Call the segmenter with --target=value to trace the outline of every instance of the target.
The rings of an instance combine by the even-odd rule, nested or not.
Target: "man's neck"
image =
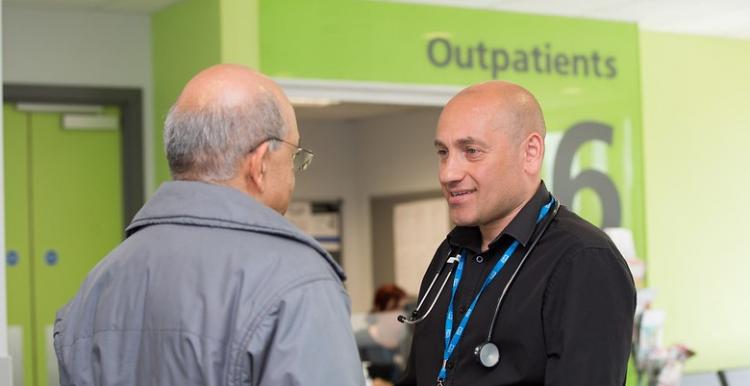
[[[481,251],[485,251],[489,249],[489,244],[505,229],[521,210],[531,199],[533,195],[527,198],[516,206],[512,211],[505,216],[492,222],[478,226],[482,236],[482,246]]]
[[[227,180],[219,181],[212,181],[211,183],[228,187],[235,189],[259,201],[257,192],[251,190],[251,186],[247,182],[240,174]]]

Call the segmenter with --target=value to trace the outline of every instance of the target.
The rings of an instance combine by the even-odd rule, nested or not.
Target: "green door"
[[[57,385],[57,366],[51,343],[51,329],[56,311],[72,298],[90,269],[121,240],[123,232],[122,195],[121,130],[91,127],[84,129],[63,129],[63,114],[46,112],[21,112],[11,105],[5,105],[5,150],[6,222],[9,325],[20,326],[23,338],[24,385]],[[101,115],[120,116],[116,108],[105,108]]]
[[[6,252],[6,281],[10,353],[13,358],[14,372],[14,385],[34,385],[32,361],[32,310],[31,284],[32,280],[30,252],[31,248],[29,229],[29,200],[28,137],[27,133],[28,115],[17,111],[11,105],[4,105],[3,139],[4,143],[4,173]]]

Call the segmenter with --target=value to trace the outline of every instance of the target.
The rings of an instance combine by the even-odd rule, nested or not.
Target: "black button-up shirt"
[[[424,298],[427,287],[449,257],[463,251],[465,258],[464,272],[454,299],[454,332],[487,276],[502,254],[516,239],[520,244],[505,266],[480,297],[459,343],[447,364],[446,386],[554,385],[565,386],[619,386],[624,384],[627,362],[630,351],[635,300],[634,284],[626,263],[608,237],[597,228],[562,206],[554,219],[544,218],[541,223],[552,222],[524,264],[507,293],[498,316],[492,340],[500,349],[500,363],[493,368],[485,368],[474,358],[474,348],[486,341],[497,300],[538,231],[536,219],[542,206],[549,201],[550,195],[543,183],[533,197],[485,251],[481,251],[482,238],[478,227],[455,227],[439,247],[422,281],[420,299]],[[426,319],[415,326],[413,341],[405,375],[398,385],[435,385],[443,361],[445,320],[450,298],[451,279],[439,296],[437,290],[447,274],[454,275],[455,267],[449,263],[442,271],[418,316],[422,316],[437,294],[437,303]]]

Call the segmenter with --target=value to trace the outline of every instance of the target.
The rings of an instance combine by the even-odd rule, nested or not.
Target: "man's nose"
[[[463,177],[464,173],[463,166],[461,162],[457,157],[450,155],[441,161],[439,168],[439,180],[441,184],[446,185],[460,181]]]

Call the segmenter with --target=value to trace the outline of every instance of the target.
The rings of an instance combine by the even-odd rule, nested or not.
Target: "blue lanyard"
[[[516,240],[508,247],[485,280],[482,286],[470,305],[460,323],[453,335],[453,307],[455,294],[462,277],[465,259],[462,253],[457,256],[458,264],[452,285],[451,297],[445,323],[445,347],[442,365],[437,380],[439,385],[445,381],[447,374],[446,364],[452,355],[455,348],[458,344],[467,325],[471,315],[480,296],[486,288],[503,268],[505,264],[518,247],[519,242]],[[554,197],[547,204],[542,207],[536,221],[537,225],[547,214],[554,203]]]

